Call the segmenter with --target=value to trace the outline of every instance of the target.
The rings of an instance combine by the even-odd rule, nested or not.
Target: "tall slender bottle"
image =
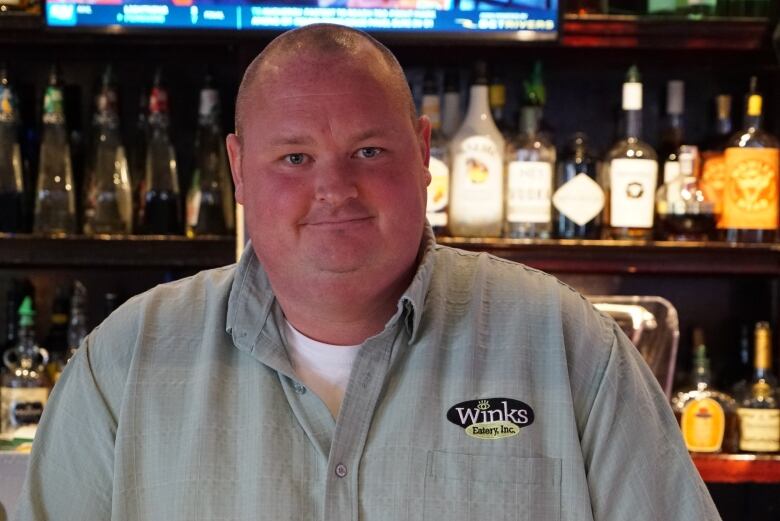
[[[752,452],[770,453],[780,451],[780,396],[778,396],[777,381],[772,373],[771,332],[769,324],[765,322],[761,322],[756,325],[755,332],[755,347],[754,372],[751,381],[742,386],[743,394],[737,397],[738,403],[738,413],[740,420],[740,438],[739,447],[741,451]]]
[[[722,227],[725,231],[725,240],[733,242],[771,242],[775,240],[778,224],[778,207],[780,200],[778,193],[778,170],[780,166],[780,145],[775,137],[761,129],[762,106],[762,97],[757,91],[757,79],[753,76],[750,83],[750,91],[747,97],[747,107],[743,129],[732,136],[725,150],[726,172],[726,181],[723,197]]]
[[[444,89],[442,111],[442,133],[447,138],[452,138],[459,128],[462,122],[460,83],[460,77],[457,69],[451,69],[445,71],[444,78]]]
[[[140,221],[141,232],[147,234],[182,234],[182,205],[177,172],[177,165],[175,153],[169,134],[168,93],[162,85],[160,68],[156,72],[149,100],[149,135],[146,152],[144,193],[141,204],[143,209]]]
[[[641,140],[642,130],[642,85],[637,67],[633,65],[629,70],[623,88],[623,107],[626,124],[625,137],[617,142],[607,154],[602,170],[602,182],[608,197],[608,203],[605,207],[605,223],[604,232],[605,238],[618,239],[651,239],[653,231],[655,194],[658,180],[658,165],[656,153],[651,146]]]
[[[428,167],[431,177],[431,181],[427,189],[427,218],[433,230],[436,235],[443,235],[447,233],[450,184],[450,163],[448,143],[441,130],[440,98],[434,75],[429,70],[424,77],[422,107],[422,113],[429,118],[431,125],[430,159]]]
[[[14,233],[24,231],[24,201],[25,197],[23,177],[21,151],[18,136],[18,128],[19,120],[16,96],[10,84],[6,67],[0,64],[0,232]]]
[[[589,149],[586,135],[578,132],[570,140],[562,157],[558,162],[555,189],[552,200],[553,204],[553,232],[556,237],[570,239],[597,239],[601,231],[601,217],[605,201],[604,193],[597,181],[597,161]]]
[[[111,68],[107,67],[102,77],[100,92],[96,98],[96,111],[94,116],[93,129],[96,135],[93,141],[93,156],[87,177],[84,210],[84,234],[129,234],[132,230],[132,193],[125,150],[121,140],[117,107],[117,95],[113,84]]]
[[[149,100],[148,89],[143,89],[139,97],[137,116],[132,134],[132,146],[129,160],[130,178],[132,190],[133,222],[133,230],[140,234],[143,209],[143,198],[145,193],[146,159],[148,136],[148,104]]]
[[[704,145],[702,155],[702,165],[701,186],[708,199],[715,205],[715,212],[719,216],[718,229],[722,228],[722,202],[726,176],[726,168],[724,150],[733,132],[731,114],[731,108],[732,100],[730,95],[722,94],[715,97],[716,116],[713,132]]]
[[[87,290],[83,283],[79,281],[74,281],[72,293],[70,299],[70,314],[66,332],[67,342],[66,360],[69,360],[74,354],[88,334],[87,318],[86,314],[87,300]]]
[[[460,128],[451,141],[451,153],[453,159],[449,225],[452,235],[468,237],[497,237],[501,235],[503,220],[503,203],[504,189],[503,174],[505,141],[492,119],[488,99],[488,87],[487,68],[485,62],[478,62],[475,67],[475,74],[471,88],[468,111]]]
[[[233,203],[224,136],[220,123],[221,111],[218,90],[214,87],[212,75],[207,74],[200,94],[199,119],[195,145],[196,155],[196,168],[187,199],[187,222],[186,233],[189,238],[199,235],[225,235],[233,224]]]
[[[684,82],[679,80],[669,80],[667,84],[666,111],[666,122],[661,137],[661,143],[659,149],[659,157],[663,164],[663,183],[667,184],[676,182],[680,175],[679,154],[679,149],[684,142]]]
[[[490,81],[489,90],[489,102],[491,110],[491,114],[497,127],[501,132],[505,139],[509,140],[513,133],[507,112],[506,101],[506,86],[502,77],[495,73]]]
[[[32,306],[32,300],[28,295],[18,310],[19,320],[18,341],[16,346],[3,354],[3,362],[8,371],[3,376],[0,391],[0,432],[9,438],[17,437],[31,439],[34,432],[20,433],[19,429],[25,427],[33,429],[39,421],[48,397],[50,385],[45,375],[44,369],[48,361],[48,352],[36,344],[35,339],[34,319],[35,313]]]
[[[49,77],[49,84],[44,95],[43,118],[43,128],[40,149],[33,229],[35,233],[56,235],[76,233],[76,207],[70,148],[68,140],[63,104],[63,94],[56,67],[52,67]]]

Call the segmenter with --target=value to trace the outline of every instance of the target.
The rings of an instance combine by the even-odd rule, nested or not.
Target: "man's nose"
[[[358,197],[358,191],[356,173],[349,163],[349,160],[334,160],[325,162],[316,176],[315,196],[317,200],[334,206],[338,206],[347,200]]]

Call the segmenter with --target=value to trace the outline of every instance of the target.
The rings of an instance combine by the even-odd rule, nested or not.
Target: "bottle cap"
[[[23,300],[18,310],[19,319],[19,323],[20,327],[30,327],[34,325],[34,318],[36,313],[33,307],[32,300],[30,296],[26,296]]]
[[[623,85],[622,106],[623,110],[626,111],[641,110],[642,108],[643,89],[638,68],[634,65],[629,70],[626,76],[626,80]]]

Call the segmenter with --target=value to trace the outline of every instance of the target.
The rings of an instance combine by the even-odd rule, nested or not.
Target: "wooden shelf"
[[[710,483],[725,483],[734,484],[751,482],[755,483],[776,484],[780,483],[780,455],[717,454],[694,454],[692,458],[704,481]]]
[[[171,268],[209,268],[233,263],[235,259],[235,238],[218,236],[189,239],[183,236],[97,236],[93,237],[75,236],[60,238],[50,238],[19,234],[12,235],[0,234],[0,267],[29,268],[75,267],[80,268],[156,267]]]
[[[736,244],[717,242],[666,242],[579,240],[474,239],[470,238],[439,238],[438,243],[474,251],[486,251],[500,257],[520,262],[547,272],[560,273],[637,274],[660,275],[748,275],[767,276],[780,275],[780,245],[768,244]]]

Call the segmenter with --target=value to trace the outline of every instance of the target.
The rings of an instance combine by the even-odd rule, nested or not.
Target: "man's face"
[[[415,125],[403,97],[394,92],[386,74],[373,55],[355,67],[354,60],[310,57],[289,58],[268,68],[267,74],[252,87],[251,100],[244,109],[241,141],[230,135],[228,145],[238,201],[245,205],[246,225],[255,250],[273,283],[300,284],[307,281],[348,282],[387,286],[406,276],[415,263],[424,222],[427,185],[430,179],[427,167],[430,128],[425,118]]]

